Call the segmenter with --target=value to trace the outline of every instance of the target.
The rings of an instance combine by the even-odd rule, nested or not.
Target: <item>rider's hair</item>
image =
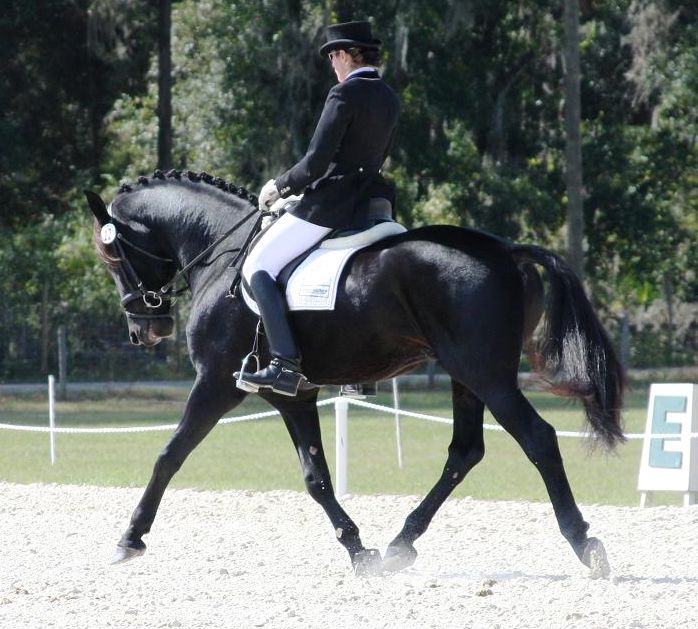
[[[355,65],[358,67],[365,65],[375,66],[379,66],[381,61],[379,49],[363,48],[353,47],[346,50],[346,51],[351,57]]]

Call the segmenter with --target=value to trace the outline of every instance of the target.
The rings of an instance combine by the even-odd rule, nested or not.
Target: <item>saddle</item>
[[[333,310],[339,276],[353,253],[389,236],[405,232],[406,228],[392,219],[392,206],[387,199],[375,198],[369,200],[367,209],[362,214],[362,224],[332,231],[324,239],[289,262],[279,274],[277,281],[286,294],[290,310]],[[263,221],[261,230],[251,242],[248,252],[252,250],[263,234],[282,214],[291,209],[298,203],[301,197],[296,196],[279,200],[270,207],[269,214]],[[320,271],[324,277],[316,281],[328,284],[327,292],[315,289],[315,300],[310,287],[312,280],[307,280],[305,286],[302,285],[304,279]],[[245,280],[241,276],[239,279],[243,297],[248,306],[257,314],[257,309]],[[297,270],[306,276],[293,275]]]
[[[386,237],[405,232],[406,228],[392,219],[392,205],[387,199],[375,198],[369,200],[368,206],[362,213],[362,224],[331,232],[323,240],[288,263],[277,278],[288,303],[289,310],[333,310],[340,276],[346,264],[355,252]],[[283,213],[293,208],[299,202],[300,196],[279,200],[270,208],[269,215],[262,224],[262,230],[251,242],[248,252],[252,250],[263,234]],[[341,385],[340,396],[360,398],[376,394],[375,383]],[[245,280],[239,275],[243,299],[253,312],[259,313]],[[252,354],[255,353],[258,338],[256,338]]]

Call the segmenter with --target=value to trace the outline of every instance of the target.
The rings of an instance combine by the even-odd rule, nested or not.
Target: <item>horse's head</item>
[[[153,346],[173,333],[174,319],[170,312],[174,297],[170,283],[176,271],[176,263],[166,255],[152,230],[137,213],[120,212],[118,217],[112,215],[99,195],[89,191],[84,191],[89,205],[95,217],[95,241],[99,255],[107,267],[117,287],[127,319],[130,340],[135,345]]]

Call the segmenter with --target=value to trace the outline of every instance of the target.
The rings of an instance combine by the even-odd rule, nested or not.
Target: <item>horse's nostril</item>
[[[136,345],[140,345],[140,342],[135,332],[131,332],[130,335],[130,340],[132,344]]]

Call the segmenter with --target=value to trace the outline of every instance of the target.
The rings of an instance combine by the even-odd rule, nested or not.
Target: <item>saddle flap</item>
[[[346,264],[355,252],[388,236],[406,232],[406,227],[394,222],[384,222],[357,234],[350,236],[325,240],[320,246],[300,256],[290,263],[280,274],[278,280],[285,288],[286,297],[290,310],[333,310],[340,278]],[[258,308],[243,285],[242,293],[247,304],[258,315]]]

